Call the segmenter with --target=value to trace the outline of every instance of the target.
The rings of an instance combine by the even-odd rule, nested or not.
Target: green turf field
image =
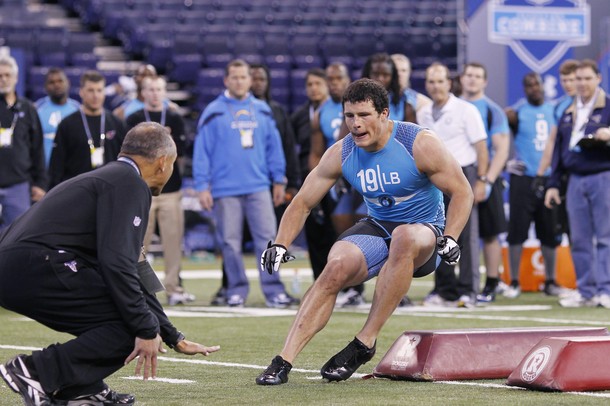
[[[210,299],[219,286],[216,271],[196,272],[189,270],[218,269],[218,260],[208,256],[185,261],[184,283],[188,290],[198,296],[194,305],[171,307],[168,311],[175,325],[191,339],[209,345],[221,345],[221,351],[206,357],[188,357],[170,351],[160,358],[158,377],[162,380],[145,382],[129,378],[133,376],[135,364],[127,366],[106,380],[113,389],[136,394],[138,405],[186,406],[205,405],[404,405],[574,405],[610,403],[610,391],[580,394],[535,392],[504,386],[504,380],[466,381],[447,383],[393,381],[382,379],[365,380],[354,378],[338,383],[325,383],[317,372],[327,359],[347,344],[365,321],[366,311],[336,311],[325,329],[312,340],[296,361],[288,383],[278,387],[260,387],[253,381],[280,349],[295,311],[267,312],[256,280],[252,285],[246,308],[238,312],[208,307]],[[547,326],[610,326],[610,312],[606,309],[564,309],[559,307],[555,298],[546,297],[540,293],[525,293],[515,301],[500,297],[490,308],[462,309],[439,309],[433,312],[414,309],[396,311],[379,336],[376,357],[357,372],[365,374],[371,371],[399,335],[405,330]],[[21,316],[0,309],[0,360],[6,360],[17,354],[69,339],[67,335],[59,334]],[[306,260],[301,259],[290,264],[283,276],[289,290],[297,267],[301,295],[312,281]],[[414,282],[409,296],[419,303],[432,287],[431,276]],[[0,406],[20,405],[20,398],[2,382],[0,386]],[[372,298],[374,282],[368,282],[366,292],[368,300]],[[540,305],[529,310],[515,309],[512,305]],[[162,269],[162,261],[155,261],[155,269]],[[255,259],[249,258],[248,267],[254,267]]]

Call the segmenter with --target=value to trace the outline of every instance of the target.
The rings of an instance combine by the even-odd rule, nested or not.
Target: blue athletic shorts
[[[353,226],[340,235],[338,240],[344,241],[348,241],[356,245],[363,253],[367,262],[368,272],[368,276],[367,281],[377,276],[388,258],[390,242],[392,233],[395,228],[406,223],[401,223],[376,220],[370,217],[365,217]],[[423,265],[415,270],[413,276],[417,278],[425,276],[431,273],[437,268],[440,263],[440,258],[435,251],[431,258]],[[442,235],[442,230],[428,223],[422,223],[431,229],[437,237]]]

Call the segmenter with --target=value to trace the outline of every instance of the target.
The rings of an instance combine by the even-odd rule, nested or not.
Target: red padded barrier
[[[430,381],[443,380],[507,378],[531,348],[541,340],[548,337],[577,336],[608,336],[607,328],[600,327],[542,327],[540,328],[515,328],[409,331],[402,333],[372,372],[374,376],[396,379]]]
[[[541,340],[523,359],[514,371],[508,377],[507,384],[531,389],[554,391],[583,391],[610,390],[610,364],[607,359],[610,352],[610,337],[553,337]]]

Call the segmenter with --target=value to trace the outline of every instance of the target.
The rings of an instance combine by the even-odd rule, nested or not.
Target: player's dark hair
[[[352,103],[356,103],[370,101],[373,103],[376,112],[380,113],[385,109],[389,109],[388,91],[379,83],[371,79],[365,78],[354,81],[348,86],[342,100],[343,107],[346,102]]]
[[[312,68],[307,71],[305,78],[306,82],[308,80],[310,76],[315,76],[323,79],[326,80],[326,75],[325,70],[324,70],[320,68]]]
[[[247,62],[241,59],[236,59],[231,61],[227,64],[227,65],[225,69],[225,78],[229,76],[229,74],[230,68],[235,67],[246,67],[248,70],[248,75],[250,66]]]
[[[81,75],[80,80],[80,88],[84,87],[86,82],[94,82],[92,83],[104,82],[105,84],[105,78],[101,73],[96,70],[87,70]]]
[[[401,93],[400,83],[399,81],[398,72],[394,62],[391,57],[388,53],[376,53],[367,59],[362,71],[362,78],[371,78],[372,65],[375,63],[385,63],[390,65],[392,73],[391,80],[389,86],[386,91],[391,93],[392,100],[392,104],[397,105],[400,103]]]
[[[578,65],[577,69],[589,68],[593,70],[596,75],[599,74],[599,70],[598,65],[594,60],[590,59],[583,59]]]
[[[47,71],[45,75],[45,82],[48,81],[51,75],[59,74],[60,75],[67,81],[68,81],[67,77],[63,69],[62,69],[58,67],[50,67]]]
[[[483,70],[483,77],[486,81],[487,79],[487,71],[486,66],[479,62],[468,62],[464,67],[462,75],[465,73],[468,67],[478,68]]]
[[[531,71],[531,72],[528,73],[523,77],[522,84],[525,86],[530,78],[535,80],[536,81],[541,84],[543,84],[543,80],[541,76],[536,72]]]
[[[560,75],[569,75],[575,72],[579,65],[579,61],[574,59],[567,59],[560,65],[559,70]]]
[[[265,101],[267,101],[271,100],[270,88],[271,86],[271,76],[269,68],[264,64],[257,63],[253,63],[251,64],[250,65],[250,70],[257,69],[262,69],[265,73],[267,77],[267,86],[264,92],[263,96]]]

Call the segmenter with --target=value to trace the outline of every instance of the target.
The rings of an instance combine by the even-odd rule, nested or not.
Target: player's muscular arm
[[[301,230],[308,215],[311,209],[317,205],[328,191],[341,176],[341,152],[342,140],[331,146],[324,154],[319,163],[310,173],[305,180],[301,188],[294,198],[282,217],[275,242],[283,245],[287,247],[291,244]]]
[[[434,185],[451,198],[447,213],[445,234],[457,239],[464,227],[470,215],[474,199],[472,189],[459,164],[436,135],[430,131],[424,130],[419,133],[413,145],[413,153],[417,167],[422,172],[426,174]]]

